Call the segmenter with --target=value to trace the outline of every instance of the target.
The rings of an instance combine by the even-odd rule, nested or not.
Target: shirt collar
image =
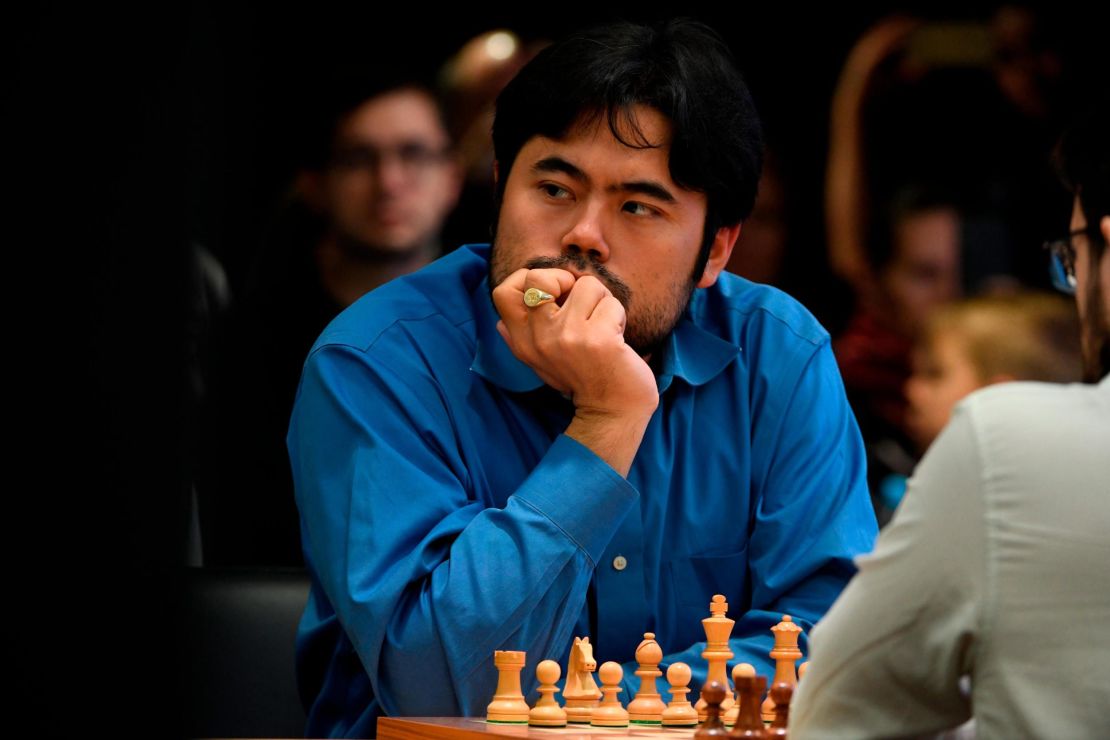
[[[473,291],[471,297],[476,326],[477,345],[474,359],[470,369],[492,383],[510,392],[523,392],[535,390],[543,386],[543,382],[532,369],[515,357],[495,327],[500,318],[493,304],[487,276]]]
[[[740,348],[700,327],[691,318],[688,310],[664,343],[661,371],[657,377],[658,392],[663,393],[669,388],[674,378],[679,378],[693,387],[705,384],[724,370],[740,352]],[[476,321],[477,346],[471,370],[490,382],[510,392],[525,392],[535,390],[543,386],[543,382],[532,369],[515,357],[496,329],[496,325],[500,318],[492,302],[487,277],[472,292],[473,315]]]
[[[666,391],[674,378],[679,378],[691,386],[703,385],[719,375],[740,353],[740,347],[706,330],[693,321],[688,309],[664,344],[661,371],[657,379],[660,393]]]

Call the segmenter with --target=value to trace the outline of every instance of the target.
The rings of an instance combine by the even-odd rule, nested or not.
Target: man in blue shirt
[[[493,247],[470,246],[362,298],[326,328],[307,359],[288,437],[312,592],[299,635],[298,667],[312,735],[373,735],[377,715],[480,715],[495,691],[494,649],[527,650],[524,684],[534,686],[533,667],[543,658],[565,659],[574,635],[590,635],[597,660],[631,661],[645,630],[655,632],[669,663],[683,659],[694,667],[696,689],[705,675],[703,619],[713,593],[726,594],[736,623],[732,651],[769,674],[770,627],[788,612],[806,629],[823,614],[853,573],[852,556],[870,549],[877,530],[865,486],[863,450],[824,331],[800,305],[776,290],[721,273],[753,203],[761,157],[761,135],[754,107],[721,39],[700,23],[674,22],[655,28],[621,24],[575,36],[542,52],[501,93],[494,128],[499,213]]]

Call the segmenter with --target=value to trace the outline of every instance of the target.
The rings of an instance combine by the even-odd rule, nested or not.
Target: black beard
[[[632,291],[626,284],[603,265],[579,253],[569,253],[556,258],[536,258],[527,262],[525,267],[529,269],[562,268],[572,266],[580,273],[589,272],[599,279],[622,304],[627,312],[632,300]],[[645,332],[629,331],[630,327],[626,324],[625,335],[625,342],[642,357],[650,356],[658,360],[658,352],[686,311],[692,298],[696,283],[691,279],[687,285],[685,293],[681,301],[682,308],[662,331]],[[500,281],[494,273],[494,259],[491,253],[488,274],[488,283],[492,299],[492,291]],[[656,324],[662,320],[657,317],[645,317],[653,320],[647,323]],[[495,244],[490,249],[497,249]]]

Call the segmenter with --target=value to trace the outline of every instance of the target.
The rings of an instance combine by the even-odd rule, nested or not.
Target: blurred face
[[[373,252],[407,253],[435,243],[444,220],[457,200],[460,184],[459,169],[448,153],[449,142],[433,101],[425,93],[415,90],[398,90],[366,101],[343,119],[336,132],[333,162],[327,171],[323,183],[323,204],[336,234],[345,243],[364,246]]]
[[[727,259],[739,227],[720,229],[704,273],[696,280],[692,275],[702,242],[707,203],[705,194],[682,189],[671,178],[668,165],[671,128],[668,120],[656,110],[641,106],[635,109],[638,125],[655,148],[629,148],[613,137],[606,122],[577,128],[561,141],[535,136],[522,147],[507,176],[491,262],[491,285],[496,285],[519,268],[559,267],[580,276],[592,274],[600,279],[624,305],[627,313],[625,341],[642,355],[649,353],[670,333],[686,307],[694,288],[712,285]]]
[[[897,224],[894,235],[894,257],[882,276],[885,291],[891,301],[894,318],[902,332],[908,336],[915,336],[935,309],[959,297],[961,290],[960,260],[961,256],[960,225],[956,212],[950,209],[939,209],[912,214]]]
[[[954,331],[941,331],[927,341],[920,343],[915,352],[913,373],[906,384],[905,389],[908,405],[906,417],[907,432],[922,452],[928,447],[947,423],[955,404],[973,391],[984,386],[968,355],[963,338]]]
[[[787,239],[787,215],[785,211],[786,199],[783,183],[773,159],[769,159],[765,162],[753,211],[744,222],[742,247],[734,250],[727,266],[728,270],[755,282],[772,283],[778,276],[782,266]]]

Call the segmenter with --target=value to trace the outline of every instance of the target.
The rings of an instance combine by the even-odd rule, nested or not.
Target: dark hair
[[[1106,243],[1098,229],[1098,224],[1103,217],[1110,216],[1110,112],[1110,106],[1104,100],[1099,105],[1092,109],[1063,135],[1055,151],[1055,163],[1060,177],[1069,190],[1079,198],[1080,206],[1090,230],[1091,253],[1093,258],[1099,258],[1106,247]]]
[[[1087,295],[1090,311],[1083,330],[1090,346],[1085,361],[1085,381],[1096,382],[1110,372],[1110,328],[1102,311],[1103,293],[1110,288],[1101,283],[1099,263],[1108,247],[1099,227],[1102,218],[1110,216],[1110,133],[1110,106],[1106,98],[1100,98],[1062,137],[1056,149],[1055,160],[1058,172],[1069,190],[1077,196],[1088,227],[1088,240],[1091,266]]]
[[[669,118],[673,128],[669,160],[670,177],[681,187],[707,194],[707,210],[702,249],[694,274],[700,276],[708,257],[708,249],[719,227],[742,222],[752,211],[763,158],[762,129],[751,96],[723,39],[707,25],[687,19],[678,19],[652,26],[623,22],[591,29],[571,36],[544,49],[518,73],[498,97],[493,132],[494,151],[501,173],[496,192],[499,200],[515,159],[526,142],[537,135],[555,139],[565,138],[573,126],[589,124],[604,117],[615,139],[632,148],[652,147],[638,128],[632,114],[634,105],[650,106]]]
[[[1075,302],[1060,295],[1027,291],[1009,294],[984,295],[947,304],[928,317],[925,336],[934,343],[939,336],[954,333],[962,345],[980,383],[985,384],[1000,375],[1010,375],[1016,379],[1063,383],[1079,381],[1081,373],[1079,325]]]
[[[449,131],[443,102],[428,76],[402,69],[394,70],[375,70],[372,74],[342,73],[333,79],[321,81],[309,104],[313,112],[303,123],[302,145],[298,165],[307,169],[320,170],[327,166],[332,156],[335,136],[340,126],[347,117],[365,103],[388,94],[405,91],[413,91],[426,95],[435,105],[438,116],[445,132]]]

